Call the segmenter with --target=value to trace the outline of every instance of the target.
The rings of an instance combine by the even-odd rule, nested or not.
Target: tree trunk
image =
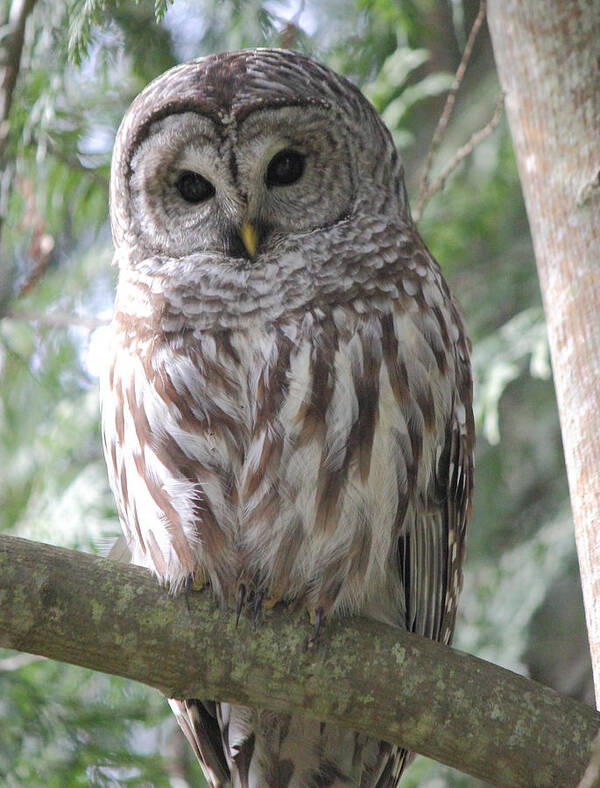
[[[571,499],[595,683],[596,701],[600,707],[600,90],[600,0],[489,0],[488,19],[500,81],[506,96],[506,107],[532,234],[546,317]]]

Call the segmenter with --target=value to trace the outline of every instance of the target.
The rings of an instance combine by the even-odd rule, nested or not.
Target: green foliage
[[[475,416],[477,423],[481,425],[482,433],[490,444],[495,445],[500,442],[499,409],[500,398],[509,384],[523,375],[525,362],[529,363],[528,369],[531,376],[547,380],[551,377],[548,345],[543,315],[540,308],[532,307],[516,315],[503,325],[500,329],[481,340],[474,350],[472,359],[475,380],[478,387],[478,395],[475,405]]]
[[[360,84],[385,119],[402,151],[413,196],[450,75],[431,62],[455,64],[466,31],[445,28],[439,0],[322,0],[301,4],[255,0],[144,0],[138,3],[109,0],[39,0],[29,20],[20,76],[11,113],[6,172],[2,175],[0,210],[4,219],[0,277],[0,306],[42,319],[0,319],[0,529],[14,534],[93,551],[105,551],[119,528],[104,470],[98,426],[97,371],[103,329],[57,322],[56,315],[70,315],[84,321],[109,317],[114,286],[107,209],[110,152],[119,121],[134,95],[151,79],[181,59],[244,46],[285,46],[313,53]],[[557,597],[556,589],[576,587],[577,574],[558,424],[533,255],[508,130],[501,126],[465,161],[427,206],[420,227],[462,305],[474,344],[475,405],[479,434],[475,501],[465,583],[456,641],[458,646],[522,671],[542,675],[582,698],[590,688],[580,594]],[[0,783],[8,785],[140,785],[201,784],[199,772],[162,699],[142,686],[46,661],[20,662],[8,653],[0,657]],[[497,86],[486,42],[459,94],[454,117],[434,164],[434,177],[463,142],[489,118]],[[473,781],[419,758],[406,776],[406,786],[474,785]],[[549,641],[556,659],[551,672],[544,656]],[[554,625],[557,605],[570,628]],[[464,16],[472,20],[472,4],[465,3]]]
[[[121,680],[79,668],[68,668],[50,661],[23,661],[23,666],[13,671],[8,658],[9,668],[0,672],[0,690],[2,699],[3,735],[0,739],[0,771],[5,786],[52,786],[56,788],[73,785],[92,785],[105,786],[150,784],[168,787],[167,760],[161,755],[174,731],[169,719],[165,719],[164,702],[156,693],[148,693],[142,686],[130,683],[125,688]],[[114,715],[115,706],[119,707],[119,716]]]
[[[363,87],[364,92],[380,113],[385,123],[392,132],[397,147],[401,150],[408,148],[414,140],[414,136],[403,124],[409,111],[415,104],[428,98],[442,94],[450,88],[453,80],[452,75],[440,73],[429,74],[413,84],[407,84],[410,76],[420,67],[429,61],[429,52],[424,49],[412,49],[408,47],[398,47],[384,62],[375,80]]]
[[[135,0],[135,8],[129,7],[124,14],[119,14],[119,7],[123,4],[116,0],[73,0],[68,11],[68,29],[67,52],[73,62],[80,65],[88,53],[94,31],[104,27],[112,14],[126,21],[121,26],[122,33],[129,33],[127,38],[132,47],[141,51],[144,44],[149,42],[154,38],[161,38],[161,31],[156,27],[152,26],[152,21],[158,23],[162,22],[172,0],[154,0],[151,8],[151,3],[140,0]],[[137,41],[128,29],[127,20],[137,16],[141,20],[145,20],[146,24],[139,27],[138,32],[142,34]]]

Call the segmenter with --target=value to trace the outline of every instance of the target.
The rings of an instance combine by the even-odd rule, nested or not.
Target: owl
[[[327,617],[361,615],[449,644],[453,633],[471,501],[474,435],[469,346],[457,304],[412,221],[400,160],[389,133],[368,101],[350,82],[309,57],[277,49],[254,49],[205,57],[175,67],[147,86],[128,109],[117,135],[112,162],[110,208],[119,279],[113,320],[110,361],[102,382],[103,439],[110,481],[133,563],[149,568],[173,592],[209,586],[217,600],[230,611],[276,606],[306,607],[316,630]],[[407,753],[361,734],[297,716],[196,698],[169,701],[212,786],[396,786]]]

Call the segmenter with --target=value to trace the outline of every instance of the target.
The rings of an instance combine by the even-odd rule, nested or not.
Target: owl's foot
[[[262,608],[266,610],[270,610],[274,608],[281,600],[282,602],[282,597],[276,594],[272,593],[268,593],[262,600]]]
[[[315,644],[317,640],[324,615],[323,607],[319,606],[315,608],[308,607],[310,622],[313,627],[313,631],[309,639],[309,647]]]
[[[264,610],[271,610],[282,600],[281,596],[269,592],[268,588],[264,587],[251,590],[248,594],[245,582],[239,582],[236,598],[236,627],[238,626],[242,611],[248,599],[249,603],[253,626],[256,626],[261,609]]]
[[[208,576],[206,572],[202,567],[197,570],[189,574],[183,582],[183,590],[185,595],[188,596],[193,591],[201,591],[209,582]]]
[[[209,583],[209,578],[205,568],[201,568],[194,573],[193,578],[192,591],[198,591],[203,590]]]
[[[200,568],[195,572],[189,574],[184,581],[183,586],[183,591],[185,598],[188,611],[190,610],[189,603],[189,596],[192,591],[199,591],[205,588],[209,584],[208,576],[204,569]]]

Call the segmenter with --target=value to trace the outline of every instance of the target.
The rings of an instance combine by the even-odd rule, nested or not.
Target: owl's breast
[[[232,600],[241,576],[268,588],[275,597],[305,598],[315,607],[363,610],[376,598],[388,597],[392,617],[400,613],[395,544],[407,518],[435,502],[436,469],[454,407],[455,360],[449,349],[431,339],[412,311],[390,307],[389,311],[360,314],[349,307],[336,306],[328,310],[312,309],[272,323],[256,320],[237,330],[189,330],[173,334],[150,331],[141,342],[129,328],[115,324],[115,359],[103,394],[103,423],[109,471],[125,531],[134,547],[134,561],[155,569],[161,577],[177,586],[191,573],[204,571],[219,595]]]

